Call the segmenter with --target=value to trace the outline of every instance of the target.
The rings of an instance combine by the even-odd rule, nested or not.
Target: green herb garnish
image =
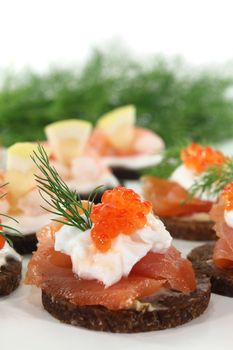
[[[26,71],[18,72],[1,69],[0,100],[0,139],[3,145],[10,145],[18,141],[32,141],[44,138],[43,128],[47,125],[66,116],[70,118],[82,118],[95,123],[98,117],[114,108],[128,104],[134,104],[137,108],[138,121],[139,125],[149,128],[161,135],[168,147],[175,145],[181,138],[188,137],[199,142],[205,140],[209,143],[222,141],[232,137],[233,131],[233,105],[232,90],[233,82],[231,70],[226,66],[219,69],[202,69],[191,66],[179,59],[169,59],[159,56],[146,57],[142,60],[136,58],[129,51],[114,42],[107,47],[102,48],[94,48],[84,64],[66,68],[60,67],[55,67],[47,72],[39,73]],[[228,74],[224,74],[225,68]]]
[[[196,180],[189,190],[191,196],[199,196],[205,193],[209,196],[214,197],[218,196],[224,188],[229,182],[233,181],[233,158],[228,157],[222,165],[217,165],[209,167],[202,175],[198,180]]]
[[[101,186],[98,187],[92,191],[88,199],[87,209],[84,207],[79,194],[75,191],[70,190],[66,183],[63,181],[54,167],[50,165],[49,159],[47,154],[42,145],[38,145],[38,150],[33,152],[34,154],[31,158],[42,174],[41,175],[35,174],[35,176],[40,194],[47,204],[49,205],[50,209],[42,206],[42,208],[62,218],[58,219],[52,219],[55,221],[63,223],[63,224],[76,227],[84,232],[92,227],[92,222],[90,216],[96,195],[98,190]],[[83,212],[83,214],[78,213],[80,208]],[[46,198],[47,195],[49,199]]]

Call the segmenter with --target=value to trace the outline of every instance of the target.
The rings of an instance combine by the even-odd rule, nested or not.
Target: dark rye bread
[[[208,305],[210,297],[210,285],[209,278],[205,277],[201,277],[197,279],[197,290],[189,294],[180,293],[175,291],[167,291],[161,292],[152,297],[148,297],[142,300],[143,306],[138,312],[136,309],[129,309],[114,311],[101,306],[78,306],[69,302],[64,298],[56,298],[42,291],[42,302],[46,310],[54,317],[65,323],[86,328],[88,329],[102,331],[118,333],[129,333],[144,332],[167,329],[181,325],[199,316],[204,312]]]
[[[14,249],[21,255],[30,254],[34,251],[36,251],[38,242],[35,233],[33,233],[29,234],[20,236],[14,236],[10,235],[9,237],[11,240],[13,244]]]
[[[217,239],[216,234],[213,228],[213,222],[211,221],[186,221],[181,219],[177,217],[160,217],[160,218],[164,223],[168,231],[169,231],[173,238],[196,241],[202,241],[215,240]]]
[[[111,167],[111,169],[113,173],[117,178],[120,182],[126,180],[138,180],[140,178],[141,174],[139,170],[130,169],[122,167]]]
[[[7,258],[6,264],[0,267],[0,296],[4,296],[9,294],[16,289],[19,285],[21,278],[21,274],[22,266],[21,262],[16,260],[12,258]]]
[[[213,293],[214,293],[230,297],[233,297],[233,269],[220,269],[214,265],[212,259],[214,247],[214,243],[209,243],[198,247],[192,250],[188,256],[188,258],[192,263],[195,270],[198,275],[203,276],[205,275],[210,277],[212,286],[211,288]]]

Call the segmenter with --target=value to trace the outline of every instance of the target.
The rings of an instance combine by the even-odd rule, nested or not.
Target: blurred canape
[[[88,144],[92,129],[92,124],[84,120],[72,119],[70,120],[59,121],[46,126],[45,131],[47,138],[47,147],[49,147],[51,153],[50,158],[51,163],[56,169],[61,177],[72,190],[76,190],[78,192],[82,199],[87,199],[95,188],[102,186],[97,193],[95,200],[99,202],[104,189],[108,188],[112,188],[118,185],[118,181],[109,168],[104,163],[102,159],[92,150]]]
[[[182,164],[176,168],[168,179],[164,179],[153,176],[143,176],[142,181],[143,191],[145,198],[151,201],[153,205],[154,213],[160,216],[173,237],[189,240],[198,240],[203,241],[216,239],[216,235],[213,229],[213,223],[209,215],[210,210],[217,199],[219,192],[217,187],[214,191],[208,187],[209,181],[214,177],[208,172],[212,170],[215,175],[215,182],[221,178],[222,167],[228,166],[228,157],[226,157],[220,152],[215,150],[210,147],[206,147],[193,143],[181,151],[180,156]]]
[[[89,141],[90,147],[96,151],[102,158],[107,166],[111,167],[111,168],[119,180],[127,180],[138,179],[140,175],[140,171],[143,169],[156,164],[161,160],[161,153],[164,149],[164,143],[162,139],[151,130],[139,127],[136,127],[136,108],[132,105],[128,105],[114,110],[102,116],[98,121]]]
[[[34,176],[38,171],[30,157],[31,157],[36,146],[34,143],[24,142],[26,143],[16,143],[7,149],[7,153],[6,170],[1,172],[0,184],[5,185],[2,190],[4,196],[0,199],[0,212],[4,214],[2,221],[5,226],[10,226],[11,220],[7,216],[9,215],[13,216],[17,221],[15,227],[22,235],[21,237],[15,236],[11,237],[14,247],[19,254],[27,254],[37,249],[36,248],[37,241],[35,233],[45,225],[49,223],[53,215],[40,206],[46,207],[38,191]],[[6,227],[5,234],[9,233]]]
[[[207,243],[192,250],[188,257],[192,262],[197,274],[201,274],[210,277],[212,288],[212,292],[218,294],[226,296],[233,297],[233,182],[230,182],[224,189],[221,194],[217,203],[212,208],[210,212],[211,218],[215,224],[214,227],[219,240],[215,243]]]

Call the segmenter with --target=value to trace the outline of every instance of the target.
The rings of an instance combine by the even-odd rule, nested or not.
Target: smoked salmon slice
[[[144,197],[152,203],[155,214],[159,216],[168,217],[190,215],[194,213],[203,212],[209,212],[212,206],[212,203],[208,201],[203,201],[196,198],[191,198],[188,192],[176,182],[151,176],[144,176],[142,179],[143,185]]]
[[[222,239],[219,239],[216,243],[215,245],[213,257],[213,260],[216,266],[220,268],[233,268],[233,251],[226,241]]]
[[[216,233],[219,238],[215,245],[214,249],[213,258],[214,264],[220,268],[233,268],[233,229],[226,224],[224,218],[225,202],[221,199],[217,204],[215,204],[210,212],[211,219],[215,222],[215,227]]]
[[[34,253],[29,265],[25,283],[35,285],[54,297],[59,297],[68,299],[71,302],[78,305],[101,305],[113,310],[133,307],[135,300],[152,295],[162,288],[166,281],[163,279],[157,280],[136,275],[132,275],[127,278],[123,279],[109,288],[105,288],[103,284],[95,280],[88,280],[80,279],[74,275],[71,269],[55,265],[51,263],[51,257],[53,254],[53,248],[48,248],[44,249],[40,248],[37,252]]]
[[[146,277],[155,278],[161,278],[166,279],[171,288],[183,292],[189,292],[196,289],[195,275],[192,266],[191,262],[186,259],[183,259],[179,251],[177,251],[175,247],[171,246],[165,254],[161,254],[155,253],[150,252],[135,265],[132,272],[137,273]]]
[[[224,219],[225,201],[220,198],[220,200],[212,206],[212,207],[209,213],[210,217],[211,220],[216,223],[221,222],[225,221],[224,220]]]
[[[166,254],[158,254],[150,253],[139,262],[135,266],[130,274],[127,278],[123,278],[117,283],[108,288],[96,280],[86,280],[78,278],[72,271],[69,257],[61,253],[57,254],[54,250],[54,237],[57,231],[61,227],[61,223],[52,223],[40,231],[37,236],[39,241],[38,249],[33,255],[29,263],[25,283],[35,285],[54,297],[62,297],[77,305],[101,305],[113,310],[115,310],[133,307],[135,301],[154,294],[164,287],[170,287],[182,292],[192,292],[195,288],[195,277],[190,263],[186,260],[181,258],[180,254],[173,246],[168,250]]]

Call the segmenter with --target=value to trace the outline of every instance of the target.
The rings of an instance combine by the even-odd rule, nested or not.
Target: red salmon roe
[[[230,182],[224,189],[222,193],[222,196],[226,202],[226,210],[231,211],[229,210],[233,210],[233,182]]]
[[[181,151],[181,155],[180,155],[182,160],[187,167],[193,169],[199,173],[200,173],[206,170],[209,166],[216,165],[221,165],[225,160],[225,156],[219,151],[217,151],[208,146],[202,146],[196,143],[192,143],[187,147],[183,150]]]
[[[146,215],[150,213],[152,209],[151,203],[147,201],[142,201],[139,195],[132,190],[121,187],[116,188],[105,192],[102,197],[101,203],[93,206],[91,217],[94,226],[91,231],[91,236],[96,246],[101,252],[105,252],[111,248],[112,240],[120,234],[124,234],[129,235],[135,232],[135,230],[142,228],[147,223]]]
[[[0,248],[1,250],[4,246],[6,241],[5,237],[1,234],[3,230],[2,226],[0,226]],[[0,222],[1,224],[1,220]]]
[[[1,250],[4,246],[6,241],[5,237],[0,234],[0,248]]]

